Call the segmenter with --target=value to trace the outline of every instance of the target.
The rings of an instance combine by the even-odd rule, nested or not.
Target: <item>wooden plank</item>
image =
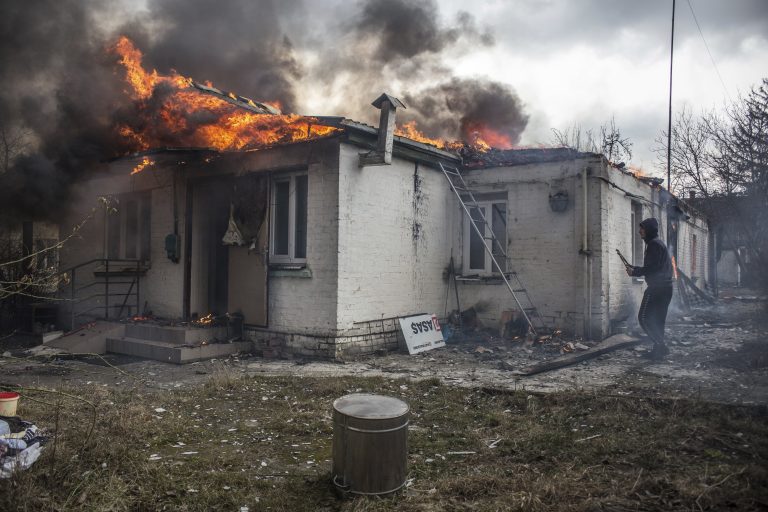
[[[513,374],[527,376],[536,374],[551,370],[569,366],[582,361],[588,360],[613,351],[634,346],[639,344],[643,341],[625,334],[617,334],[604,340],[599,344],[585,351],[566,355],[546,361],[518,370],[511,371]]]
[[[690,278],[684,273],[678,269],[678,274],[683,280],[686,285],[691,289],[703,300],[710,304],[714,304],[716,301],[716,299],[708,294],[697,286],[696,285],[691,278]]]

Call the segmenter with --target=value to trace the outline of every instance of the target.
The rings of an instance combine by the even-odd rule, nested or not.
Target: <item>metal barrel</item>
[[[334,428],[333,447],[333,483],[340,491],[363,495],[383,495],[397,491],[405,485],[407,465],[407,429],[409,421],[409,405],[394,397],[362,393],[343,396],[333,403]]]

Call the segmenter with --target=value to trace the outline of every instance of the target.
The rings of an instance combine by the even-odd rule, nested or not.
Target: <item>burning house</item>
[[[378,128],[344,118],[282,115],[278,105],[257,102],[177,75],[163,76],[142,70],[139,55],[126,39],[116,45],[137,105],[119,131],[136,151],[107,163],[78,183],[72,208],[61,222],[61,232],[68,232],[98,204],[96,214],[61,251],[61,267],[72,273],[63,321],[73,328],[97,318],[162,318],[197,323],[227,315],[242,324],[243,338],[264,350],[278,346],[285,353],[331,358],[398,348],[397,318],[421,312],[446,314],[446,287],[456,285],[459,310],[473,308],[481,324],[495,328],[518,309],[470,224],[442,169],[460,170],[489,222],[485,228],[506,248],[502,269],[520,278],[546,325],[598,340],[633,322],[644,283],[627,277],[615,248],[639,265],[644,251],[636,226],[643,217],[655,216],[675,234],[678,268],[702,283],[708,281],[708,236],[705,219],[667,193],[657,180],[641,177],[610,164],[603,156],[563,148],[495,150],[479,135],[472,146],[425,139],[412,125],[397,129],[396,118],[407,106],[385,93],[372,104],[381,111]],[[152,343],[133,332],[118,332],[106,349],[140,354],[131,344]]]

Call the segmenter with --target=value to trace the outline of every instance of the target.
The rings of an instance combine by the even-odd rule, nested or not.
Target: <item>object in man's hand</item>
[[[618,249],[616,249],[616,253],[618,254],[625,266],[626,267],[632,267],[632,266],[626,259]]]

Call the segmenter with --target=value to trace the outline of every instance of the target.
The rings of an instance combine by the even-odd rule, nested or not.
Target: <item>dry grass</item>
[[[766,459],[768,455],[767,421],[765,408],[732,407],[695,401],[596,396],[578,392],[541,395],[446,387],[433,380],[417,383],[371,378],[244,378],[223,368],[211,375],[209,384],[195,389],[160,393],[134,390],[116,391],[101,387],[67,391],[85,396],[99,407],[95,432],[83,450],[82,444],[90,423],[87,407],[63,396],[54,456],[52,442],[34,468],[0,483],[0,510],[237,510],[246,505],[252,510],[431,511],[454,510],[764,510],[768,503]],[[386,499],[338,499],[329,483],[331,462],[331,403],[336,397],[354,391],[372,391],[402,397],[412,406],[409,459],[410,485],[406,491]],[[57,409],[28,399],[38,397],[50,402],[52,397],[31,393],[23,401],[22,416],[53,429]],[[461,451],[477,452],[471,455],[449,455]]]

